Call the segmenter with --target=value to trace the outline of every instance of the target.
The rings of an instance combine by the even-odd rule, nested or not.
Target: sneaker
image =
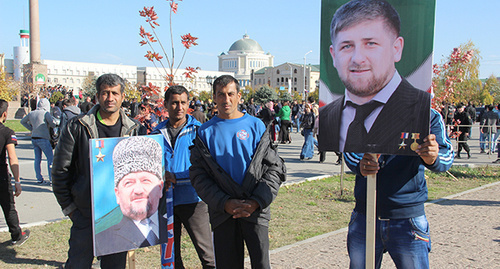
[[[500,158],[496,160],[491,163],[498,163],[496,164],[500,163]]]
[[[20,239],[16,241],[12,241],[12,245],[19,246],[20,246],[25,243],[28,239],[30,235],[30,231],[27,229],[22,232],[21,239]]]
[[[40,185],[44,184],[44,180],[40,181],[37,181],[36,184],[39,185]]]

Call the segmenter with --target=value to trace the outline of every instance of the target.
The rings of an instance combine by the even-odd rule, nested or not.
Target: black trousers
[[[215,262],[212,239],[212,233],[210,229],[208,210],[207,205],[203,202],[199,202],[197,203],[174,206],[174,244],[175,266],[176,269],[183,269],[185,268],[182,261],[181,252],[181,236],[182,226],[183,224],[189,235],[201,262],[203,268],[215,268]]]
[[[290,125],[291,124],[289,120],[281,120],[280,132],[279,134],[280,138],[280,142],[286,142],[290,141],[289,131]]]
[[[22,231],[19,225],[19,221],[18,214],[15,208],[15,204],[12,185],[10,178],[0,178],[0,204],[2,208],[9,231],[10,232],[12,241],[16,241],[21,239],[21,235]]]
[[[467,142],[467,138],[468,139],[464,132],[462,132],[459,137],[458,140],[458,153],[459,155],[462,149],[463,148],[468,154],[470,151],[470,150],[469,146]]]
[[[214,240],[216,263],[218,269],[244,269],[244,241],[248,250],[251,262],[251,267],[257,269],[266,269],[270,268],[269,246],[268,227],[246,221],[241,218],[237,219],[230,218],[214,229]]]
[[[78,209],[73,212],[71,219],[73,223],[71,229],[69,243],[68,258],[65,264],[65,268],[79,268],[86,269],[91,268],[94,257],[93,254],[93,241],[91,219],[82,215]],[[127,252],[122,252],[120,253],[112,254],[99,257],[100,259],[100,268],[104,269],[107,268],[120,269],[126,267],[126,262]]]

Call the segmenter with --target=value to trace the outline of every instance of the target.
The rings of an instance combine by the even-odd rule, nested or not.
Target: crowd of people
[[[496,105],[496,106],[492,104],[476,107],[473,102],[468,102],[467,106],[463,103],[451,104],[443,102],[441,109],[441,114],[447,126],[447,130],[449,137],[457,140],[458,148],[456,158],[462,158],[461,153],[463,149],[467,154],[468,160],[471,156],[471,151],[467,141],[471,138],[471,130],[476,122],[478,123],[479,133],[479,140],[480,154],[491,154],[498,153],[498,158],[492,163],[500,163],[500,153],[498,148],[500,145],[498,141],[500,134],[500,104]]]

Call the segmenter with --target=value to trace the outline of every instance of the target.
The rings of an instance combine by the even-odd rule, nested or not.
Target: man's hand
[[[361,175],[365,176],[372,174],[377,174],[378,170],[380,169],[378,161],[378,159],[380,156],[380,154],[373,154],[365,153],[362,159],[359,164],[360,166],[360,171]]]
[[[22,191],[21,184],[20,182],[15,182],[15,191],[14,196],[17,197],[21,194]]]
[[[434,164],[438,156],[439,150],[439,145],[436,140],[436,138],[434,134],[430,134],[425,138],[424,139],[424,143],[419,145],[416,151],[416,152],[427,165],[431,165]]]
[[[225,204],[225,211],[233,216],[233,218],[248,217],[256,210],[259,208],[259,204],[254,200],[229,199],[228,199]]]
[[[171,185],[176,183],[176,179],[174,174],[168,171],[165,171],[164,177],[165,179],[165,183],[167,187],[167,189],[170,188]]]

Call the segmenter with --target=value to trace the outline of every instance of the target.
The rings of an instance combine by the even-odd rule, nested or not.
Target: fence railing
[[[477,125],[471,124],[473,125],[446,125],[448,134],[451,140],[454,144],[455,148],[458,147],[459,142],[479,141],[479,145],[485,144],[484,145],[485,150],[489,153],[498,150],[491,147],[500,144],[497,140],[498,140],[500,133],[500,126],[487,126]],[[472,128],[479,128],[479,134],[476,139],[476,137],[465,140],[460,140],[460,131],[461,127],[467,127],[471,128],[469,135],[470,138],[472,132]],[[485,140],[480,140],[482,136]],[[482,131],[485,129],[485,132]]]

